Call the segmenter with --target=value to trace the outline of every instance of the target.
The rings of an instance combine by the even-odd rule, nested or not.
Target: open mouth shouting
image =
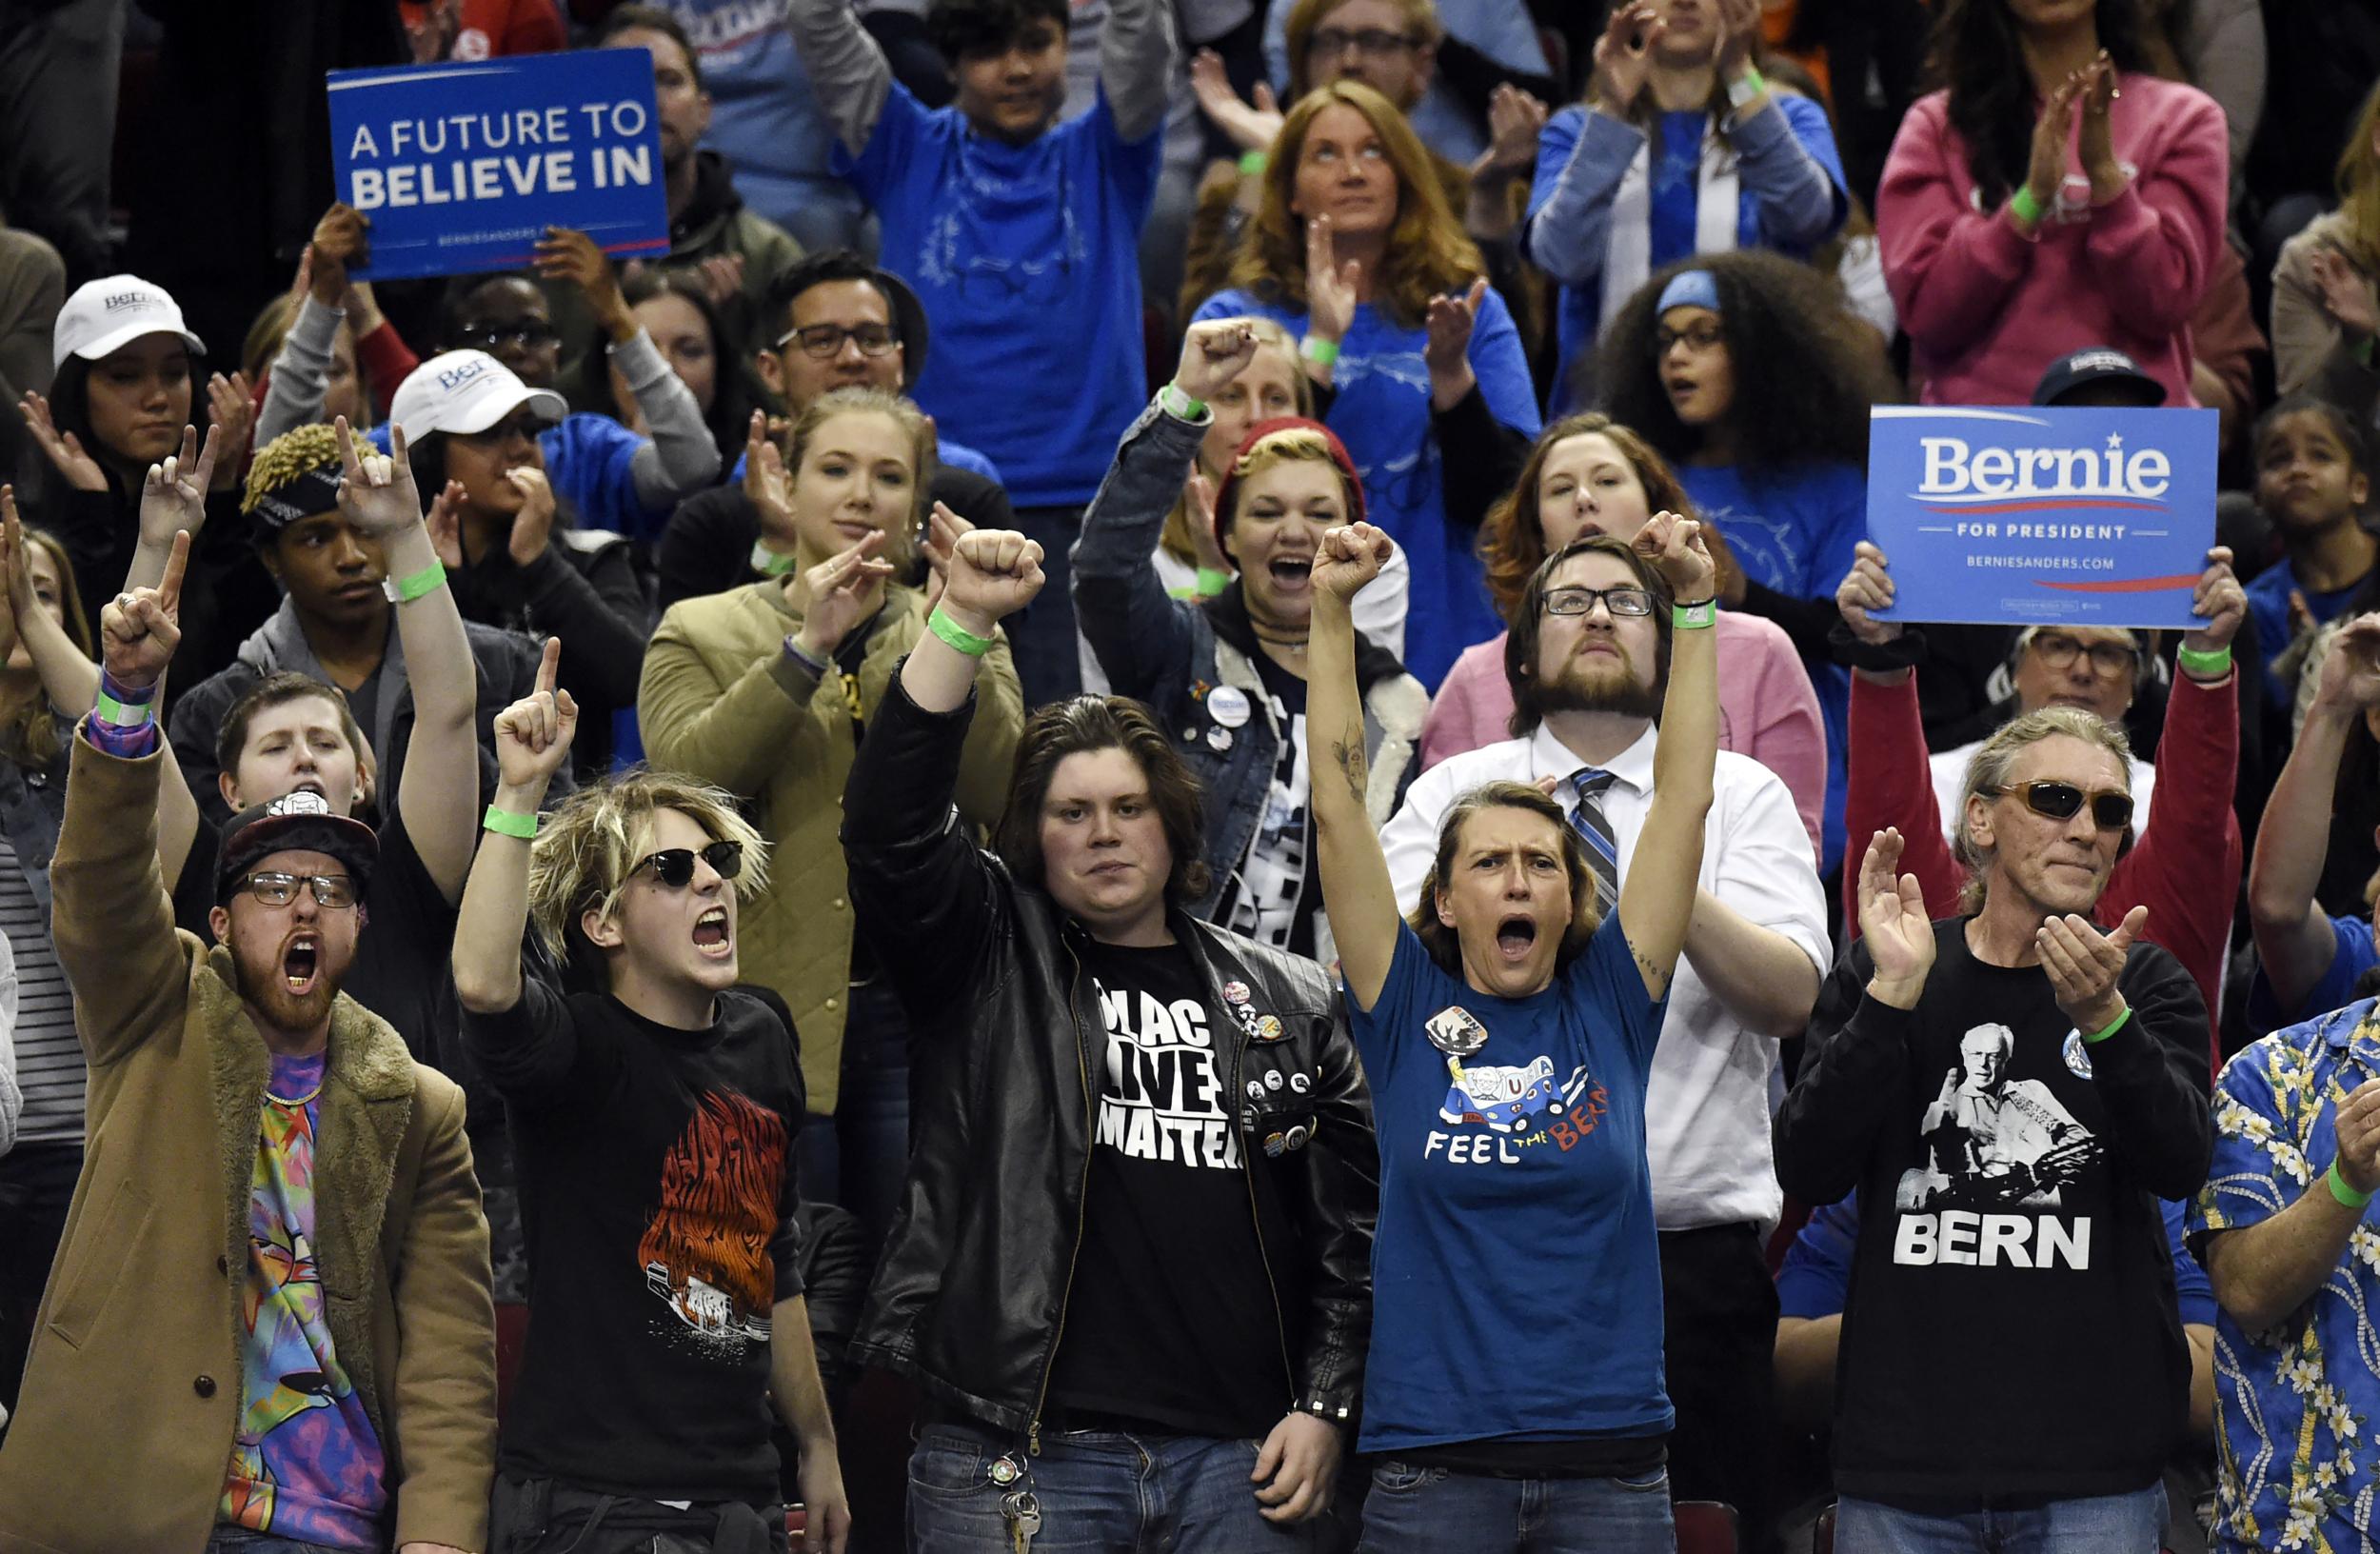
[[[1538,930],[1534,917],[1524,914],[1512,914],[1499,921],[1497,933],[1497,946],[1499,955],[1509,964],[1517,964],[1526,959],[1533,950]]]
[[[1310,587],[1313,559],[1311,555],[1276,557],[1268,564],[1267,570],[1276,588],[1284,592],[1301,592]]]
[[[290,938],[285,946],[281,963],[283,986],[291,996],[302,998],[314,989],[319,974],[321,959],[321,947],[318,936],[310,932],[300,932]]]
[[[697,919],[692,931],[693,943],[702,953],[710,958],[723,959],[733,952],[733,947],[728,917],[724,906],[712,906]]]

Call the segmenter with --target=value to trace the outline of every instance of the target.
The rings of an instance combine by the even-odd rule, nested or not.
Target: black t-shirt
[[[511,1011],[463,1019],[473,1058],[507,1101],[529,1257],[533,1324],[498,1448],[505,1471],[650,1499],[741,1500],[763,1506],[777,1500],[778,1466],[767,1398],[772,1306],[799,1294],[794,1138],[804,1109],[791,1035],[763,1002],[736,991],[719,995],[717,1022],[705,1031],[683,1031],[645,1020],[607,995],[560,996],[533,978]]]
[[[1899,1043],[1904,1053],[1859,1181],[1861,1221],[1844,1318],[1835,1444],[1837,1486],[1850,1495],[1927,1509],[2128,1492],[2155,1483],[2185,1424],[2189,1368],[2160,1205],[2143,1177],[2191,1154],[2193,1132],[2205,1136],[2206,1036],[2203,1005],[2187,972],[2161,947],[2136,943],[2118,980],[2132,1018],[2105,1041],[2085,1045],[2040,966],[1998,967],[1975,959],[1961,919],[1936,924],[1936,955],[1917,1008],[1904,1015],[1860,1000],[1871,964],[1862,946],[1835,973],[1813,1018],[1818,1042]]]
[[[1316,954],[1322,904],[1314,851],[1305,683],[1259,651],[1252,655],[1280,737],[1259,824],[1226,890],[1214,921],[1259,942],[1310,957]]]
[[[1084,1225],[1051,1378],[1050,1399],[1061,1410],[1117,1417],[1190,1434],[1240,1438],[1266,1436],[1294,1398],[1257,1232],[1231,1079],[1232,1025],[1210,1010],[1192,958],[1180,946],[1140,948],[1094,944],[1082,954],[1106,1031],[1104,1053],[1093,1050],[1097,1104]]]

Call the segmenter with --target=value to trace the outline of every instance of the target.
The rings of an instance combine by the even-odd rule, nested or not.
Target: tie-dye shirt
[[[362,1402],[334,1352],[314,1250],[314,1164],[324,1054],[302,1058],[274,1056],[251,1177],[248,1269],[241,1308],[244,1330],[243,1407],[218,1514],[223,1523],[307,1542],[363,1550],[384,1546],[380,1529],[387,1499],[382,1447]]]

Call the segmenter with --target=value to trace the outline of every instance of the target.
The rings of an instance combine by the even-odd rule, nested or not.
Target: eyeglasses
[[[2055,780],[2041,780],[2010,788],[1989,787],[1977,790],[1990,797],[2013,796],[2020,798],[2032,811],[2053,820],[2067,821],[2079,812],[2087,793],[2076,785]],[[2129,794],[2114,790],[2097,790],[2087,794],[2094,823],[2101,830],[2123,830],[2129,826],[2133,812],[2133,802]]]
[[[1723,342],[1723,331],[1719,325],[1707,321],[1699,321],[1681,330],[1656,325],[1653,337],[1654,354],[1657,357],[1667,354],[1673,347],[1682,342],[1697,352],[1712,349]]]
[[[1309,55],[1335,58],[1352,51],[1375,58],[1383,58],[1418,47],[1418,40],[1410,34],[1374,29],[1350,31],[1335,29],[1323,29],[1312,33],[1309,46]]]
[[[734,879],[741,873],[744,845],[731,839],[712,843],[701,849],[674,848],[659,851],[641,860],[629,872],[630,878],[649,866],[658,884],[666,888],[679,889],[687,887],[693,879],[695,862],[698,856],[723,879]]]
[[[466,327],[458,333],[458,344],[494,352],[508,345],[525,349],[539,349],[559,345],[561,336],[548,323],[525,321],[516,324]]]
[[[2104,641],[2085,645],[2073,637],[2062,633],[2043,632],[2034,634],[2031,645],[2045,666],[2053,669],[2063,669],[2072,666],[2079,654],[2088,651],[2092,668],[2101,675],[2112,676],[2137,667],[2136,649],[2127,644]]]
[[[254,873],[240,882],[260,904],[274,907],[286,906],[293,901],[301,883],[307,887],[318,906],[327,908],[348,908],[358,904],[353,878],[346,875],[322,875],[303,876],[277,871]]]
[[[840,354],[846,340],[856,343],[863,355],[881,356],[894,349],[900,343],[898,336],[890,326],[871,323],[849,328],[832,324],[819,324],[791,329],[777,339],[776,346],[780,349],[798,340],[804,353],[816,358],[828,359]]]
[[[1629,585],[1601,589],[1577,587],[1557,588],[1548,591],[1543,598],[1543,612],[1557,616],[1584,616],[1591,613],[1599,599],[1609,613],[1614,618],[1649,616],[1653,613],[1655,602],[1652,594],[1643,588]]]
[[[486,447],[494,447],[514,439],[535,443],[546,428],[548,423],[532,413],[524,412],[508,418],[480,431],[451,433],[457,439]]]

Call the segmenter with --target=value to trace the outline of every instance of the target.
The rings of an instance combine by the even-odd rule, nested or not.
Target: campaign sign
[[[1894,607],[1878,617],[1916,622],[2189,628],[2192,593],[2214,536],[2217,412],[2210,409],[2119,408],[1963,408],[1909,406],[1873,408],[1867,534],[1886,554],[1895,591]]]
[[[353,269],[358,278],[383,279],[523,268],[548,225],[583,229],[614,256],[666,253],[668,235],[650,53],[639,48],[509,57],[479,63],[327,72],[327,79],[335,181],[340,197],[369,218],[369,265]]]

